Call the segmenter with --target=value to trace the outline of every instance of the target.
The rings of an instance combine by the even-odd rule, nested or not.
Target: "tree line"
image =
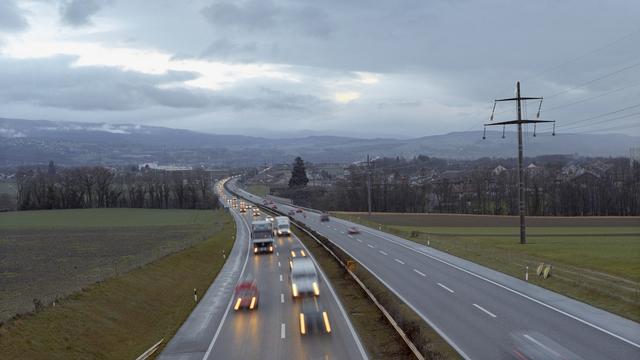
[[[120,207],[124,208],[195,209],[212,209],[218,206],[217,196],[213,192],[213,182],[209,173],[201,169],[186,171],[166,171],[144,168],[140,170],[126,169],[116,169],[99,166],[62,168],[58,169],[51,163],[46,171],[40,168],[19,168],[16,173],[17,195],[17,210],[92,208],[109,208]]]
[[[418,157],[411,160],[397,159],[378,159],[370,169],[363,164],[347,167],[348,175],[338,181],[331,187],[304,187],[281,189],[276,195],[292,198],[301,205],[325,210],[368,211],[367,178],[370,175],[372,212],[423,212],[501,215],[514,215],[518,213],[518,197],[517,174],[513,160],[487,159],[456,161],[424,157]],[[640,216],[640,163],[630,163],[628,158],[617,158],[601,159],[607,163],[606,171],[583,171],[598,159],[582,159],[579,163],[585,166],[576,174],[565,174],[567,158],[543,157],[536,159],[541,167],[525,170],[525,203],[528,216]],[[498,172],[494,170],[502,161],[511,169]]]

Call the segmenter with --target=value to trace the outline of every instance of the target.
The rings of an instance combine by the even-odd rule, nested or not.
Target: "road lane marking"
[[[356,240],[362,243],[362,240],[360,239],[358,239]]]
[[[282,323],[281,326],[281,339],[285,339],[285,323]]]
[[[281,303],[284,303],[284,295],[285,294],[281,293]]]
[[[276,256],[279,256],[279,252],[276,252]]]
[[[487,310],[480,306],[474,303],[473,306],[474,306],[487,314],[493,318],[496,318],[496,315]]]
[[[443,288],[451,293],[453,293],[455,292],[446,286],[440,283],[437,283],[437,285]]]
[[[389,254],[385,252],[381,250],[380,249],[379,253],[386,256]]]
[[[373,248],[374,248],[374,246],[370,244],[367,244],[368,247]]]
[[[405,263],[402,261],[396,258],[395,261],[399,263],[404,265]]]
[[[424,277],[426,277],[426,275],[420,271],[416,269],[413,269],[413,271],[420,275]]]
[[[353,239],[353,236],[351,235],[347,235],[348,237]]]
[[[281,262],[278,262],[278,266],[281,267]]]
[[[640,348],[640,344],[632,341],[624,337],[597,325],[542,301],[502,284],[492,280],[482,275],[478,274],[454,264],[448,261],[429,254],[422,250],[415,249],[392,238],[392,234],[385,234],[386,236],[379,235],[372,230],[365,229],[365,231],[372,235],[395,244],[444,264],[475,277],[515,294],[568,317],[602,332],[637,348]],[[447,340],[459,353],[463,354],[464,358],[469,359],[468,355],[464,354],[461,349],[447,337],[442,335],[445,333],[438,329],[437,332]],[[415,309],[423,318],[425,314],[421,314]],[[429,320],[430,325],[435,326]],[[407,241],[406,239],[400,239]]]
[[[529,335],[528,334],[524,334],[524,337],[535,343],[539,346],[545,349],[549,352],[553,353],[558,359],[559,357],[560,359],[561,355],[552,349],[546,346],[535,339]]]
[[[283,280],[283,278],[282,273],[279,278],[280,280],[281,283]]]

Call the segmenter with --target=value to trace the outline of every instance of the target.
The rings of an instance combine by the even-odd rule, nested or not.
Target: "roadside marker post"
[[[198,300],[197,294],[197,290],[198,289],[194,288],[194,302],[197,302]]]
[[[525,279],[525,281],[528,281],[529,275],[528,270],[528,266],[526,266]]]

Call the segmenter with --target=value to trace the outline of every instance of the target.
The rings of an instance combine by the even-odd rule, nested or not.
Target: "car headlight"
[[[257,253],[258,249],[257,247],[254,247],[254,253]]]
[[[242,298],[238,298],[234,307],[234,311],[235,310],[237,311],[239,308],[241,304]]]
[[[272,252],[273,250],[273,246],[269,246],[269,251]]]
[[[251,301],[249,309],[252,310],[254,309],[256,302],[257,298],[254,296]]]
[[[293,297],[297,297],[298,295],[298,290],[296,284],[294,284],[296,283],[292,284],[292,291]]]
[[[312,284],[313,290],[315,295],[318,296],[320,291],[319,292],[319,288],[317,282],[313,282]]]

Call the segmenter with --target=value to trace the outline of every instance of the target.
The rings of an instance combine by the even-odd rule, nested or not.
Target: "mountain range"
[[[458,132],[408,139],[381,138],[367,139],[344,136],[312,136],[276,139],[252,136],[211,134],[172,128],[126,124],[117,124],[15,119],[0,118],[0,166],[7,167],[36,164],[46,164],[50,160],[62,165],[87,165],[94,164],[115,165],[138,164],[146,162],[157,162],[161,164],[224,166],[243,166],[270,163],[290,162],[294,156],[300,156],[307,161],[318,162],[349,162],[361,160],[368,154],[372,156],[409,157],[420,155],[448,158],[469,159],[484,157],[513,157],[517,155],[516,134],[508,131],[502,139],[502,132],[488,132],[484,141],[481,131]],[[531,156],[554,154],[575,154],[583,156],[628,156],[630,148],[640,146],[640,137],[621,134],[558,134],[540,133],[534,138],[531,133],[526,133],[524,138],[525,154]]]

